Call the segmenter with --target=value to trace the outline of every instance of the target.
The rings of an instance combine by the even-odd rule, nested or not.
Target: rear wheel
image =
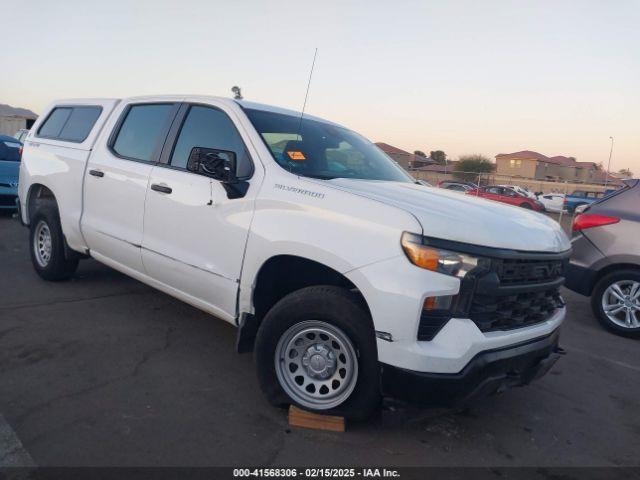
[[[603,277],[596,285],[593,292],[591,302],[594,313],[600,322],[609,330],[620,335],[636,337],[640,336],[640,271],[634,270],[624,270],[617,272],[611,273]]]
[[[520,204],[520,207],[522,208],[531,210],[532,208],[532,206],[528,203],[524,203]]]
[[[319,286],[305,288],[290,294],[282,299],[270,310],[261,324],[256,338],[255,355],[258,377],[262,390],[273,405],[293,404],[310,411],[339,415],[356,420],[366,419],[377,407],[380,399],[379,374],[375,336],[370,318],[356,297],[349,291],[334,286]]]
[[[46,280],[53,281],[65,280],[71,277],[77,268],[79,259],[68,259],[65,255],[65,246],[57,208],[52,204],[50,205],[42,205],[36,212],[30,222],[30,248],[32,263],[39,276]]]

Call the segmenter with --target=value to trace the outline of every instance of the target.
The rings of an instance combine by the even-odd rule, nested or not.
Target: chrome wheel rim
[[[640,282],[632,280],[620,280],[610,285],[605,291],[602,298],[602,307],[605,314],[611,322],[620,327],[630,329],[640,328]]]
[[[38,264],[43,268],[47,266],[51,260],[52,250],[51,232],[47,223],[41,220],[36,226],[33,243],[34,252]]]
[[[344,402],[354,390],[357,381],[358,367],[356,352],[350,339],[343,331],[325,322],[310,320],[293,325],[281,337],[275,350],[275,369],[280,384],[286,393],[299,404],[306,407],[321,410],[334,408]]]

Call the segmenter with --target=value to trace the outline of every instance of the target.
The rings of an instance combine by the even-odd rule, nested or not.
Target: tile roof
[[[596,165],[592,162],[576,162],[573,158],[561,155],[550,157],[534,151],[524,150],[526,151],[522,151],[506,154],[500,154],[496,155],[496,159],[534,159],[538,161],[553,164],[567,166],[579,166]]]
[[[500,154],[496,155],[496,159],[500,158],[509,159],[534,159],[542,161],[548,161],[549,157],[534,151],[524,150],[526,151],[521,151],[512,153],[504,154]]]
[[[390,154],[409,155],[414,155],[409,152],[408,152],[396,147],[383,142],[376,142],[375,145],[376,145],[382,150],[386,153]]]

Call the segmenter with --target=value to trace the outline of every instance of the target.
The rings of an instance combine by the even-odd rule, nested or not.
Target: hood
[[[456,192],[409,183],[375,181],[344,179],[335,179],[328,182],[335,187],[400,208],[414,215],[422,226],[424,235],[431,237],[490,247],[537,252],[560,252],[570,249],[570,242],[558,223],[544,215],[517,207]]]
[[[12,161],[6,161],[0,160],[0,183],[18,182],[20,162]]]

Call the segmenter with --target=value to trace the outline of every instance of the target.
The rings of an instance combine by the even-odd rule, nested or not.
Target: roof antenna
[[[242,94],[241,93],[241,88],[237,86],[233,86],[231,89],[231,90],[234,95],[234,99],[237,100],[242,100],[243,98]]]
[[[310,72],[304,101],[303,106],[300,117],[298,129],[297,138],[301,138],[300,137],[302,122],[306,106],[311,81],[314,69],[318,49],[316,46],[315,50],[312,64]]]

